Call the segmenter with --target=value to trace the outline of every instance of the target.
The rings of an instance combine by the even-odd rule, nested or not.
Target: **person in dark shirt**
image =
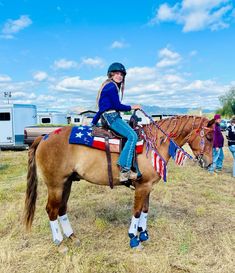
[[[228,146],[230,151],[231,151],[233,158],[233,177],[235,177],[235,116],[233,116],[231,120],[231,124],[229,127],[228,125],[227,132]]]
[[[213,148],[213,162],[209,168],[210,169],[208,169],[210,173],[214,173],[216,171],[221,171],[223,166],[224,152],[223,154],[224,139],[220,128],[221,116],[220,114],[216,114],[214,115],[215,125],[214,131]]]
[[[120,115],[120,111],[127,111],[141,109],[140,105],[126,105],[122,104],[119,97],[121,92],[121,99],[123,96],[126,71],[125,67],[120,63],[114,63],[109,66],[107,74],[108,78],[102,85],[98,94],[97,98],[97,102],[99,110],[93,119],[91,124],[96,125],[101,116],[106,122],[110,128],[119,134],[127,138],[127,141],[121,153],[117,164],[119,165],[120,169],[120,182],[124,184],[130,179],[133,180],[137,179],[137,173],[133,172],[131,168],[134,152],[138,137],[134,130],[122,119]]]

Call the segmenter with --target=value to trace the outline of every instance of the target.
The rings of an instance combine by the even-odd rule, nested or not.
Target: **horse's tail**
[[[27,181],[27,185],[25,201],[24,216],[24,224],[26,228],[27,231],[30,231],[32,224],[34,216],[36,204],[37,194],[37,187],[38,183],[37,170],[35,156],[36,150],[43,136],[39,136],[41,137],[36,138],[32,145],[30,146],[28,156],[28,166]]]

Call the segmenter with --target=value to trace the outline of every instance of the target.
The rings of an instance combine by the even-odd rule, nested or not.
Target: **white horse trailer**
[[[53,111],[49,112],[38,112],[37,117],[37,123],[40,124],[68,124],[67,115],[63,113],[58,112],[54,112]]]
[[[35,105],[19,104],[5,104],[0,106],[0,147],[5,148],[3,147],[10,148],[12,147],[17,148],[21,148],[25,147],[24,142],[24,129],[26,126],[35,125],[37,120],[36,115],[37,110]]]

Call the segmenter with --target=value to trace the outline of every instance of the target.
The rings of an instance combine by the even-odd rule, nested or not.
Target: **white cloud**
[[[177,6],[176,4],[173,8],[168,5],[169,4],[163,3],[165,4],[162,4],[159,8],[157,12],[157,16],[158,20],[163,21],[167,21],[176,19],[176,12]]]
[[[100,57],[97,57],[93,58],[84,58],[82,59],[82,63],[80,64],[93,67],[100,67],[100,68],[104,67],[104,63],[103,59],[99,58]]]
[[[7,75],[0,75],[0,82],[8,82],[12,80],[11,77],[10,77]]]
[[[160,50],[159,55],[160,60],[157,64],[157,67],[162,68],[176,65],[181,61],[181,57],[179,53],[172,51],[167,48],[164,48]]]
[[[32,20],[30,19],[28,15],[21,15],[20,18],[15,20],[9,19],[6,21],[3,27],[2,32],[3,36],[2,34],[1,37],[6,37],[4,38],[9,39],[13,38],[13,34],[15,34],[24,29],[32,24]]]
[[[181,83],[185,81],[182,77],[181,77],[177,75],[167,74],[163,76],[163,80],[167,81],[165,82],[174,83]]]
[[[157,73],[155,68],[147,67],[132,67],[134,68],[129,68],[127,71],[127,81],[132,81],[136,82],[143,81],[147,81],[151,80],[156,79],[156,73]]]
[[[12,92],[12,98],[15,99],[20,99],[24,98],[31,99],[35,99],[36,97],[35,93],[30,93],[19,91],[17,92]]]
[[[54,68],[57,69],[63,69],[65,70],[77,67],[78,65],[78,63],[72,60],[68,60],[63,58],[64,59],[56,60],[54,63]]]
[[[167,69],[167,71],[153,67],[146,67],[132,67],[127,70],[127,75],[124,99],[123,103],[128,104],[134,104],[139,103],[145,105],[157,105],[163,107],[200,107],[210,109],[214,109],[220,107],[218,97],[224,93],[234,82],[224,86],[214,79],[201,80],[201,79],[192,80],[192,75],[182,72],[182,73],[172,70]],[[67,77],[63,78],[55,78],[54,81],[47,81],[43,83],[39,81],[18,82],[6,81],[0,82],[0,90],[8,91],[12,91],[12,102],[17,103],[29,103],[36,104],[40,109],[57,108],[62,110],[71,109],[76,106],[80,106],[94,109],[96,102],[96,96],[101,84],[107,77],[95,77],[91,79],[82,79],[78,76],[74,77]],[[162,58],[178,58],[178,53],[168,49],[160,51],[159,54]],[[0,103],[4,101],[3,94],[0,93]],[[48,86],[48,90],[44,88],[46,83]]]
[[[172,21],[178,24],[183,25],[183,32],[197,31],[202,30],[208,28],[213,31],[229,27],[229,25],[232,19],[234,11],[233,4],[233,0],[183,0],[172,6],[170,6],[166,3],[161,4],[156,12],[156,16],[151,21],[151,23],[168,22]]]
[[[101,84],[105,79],[105,77],[98,77],[91,80],[83,80],[78,76],[74,77],[67,77],[64,79],[60,81],[54,86],[50,87],[58,91],[77,92],[82,92],[80,93],[84,96],[86,96],[85,90],[86,91],[98,91],[99,88]]]
[[[43,71],[37,71],[39,72],[35,72],[33,75],[33,78],[37,81],[43,81],[47,79],[48,77],[47,73]]]
[[[120,49],[128,46],[129,45],[125,43],[120,41],[115,41],[111,44],[110,48],[115,49]]]

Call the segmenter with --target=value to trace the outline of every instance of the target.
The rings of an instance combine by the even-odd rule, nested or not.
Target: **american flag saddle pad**
[[[71,144],[76,144],[83,145],[94,148],[102,150],[105,150],[105,138],[101,137],[97,137],[92,135],[92,127],[90,126],[74,126],[71,131],[69,142]],[[122,145],[121,140],[117,138],[118,139],[109,139],[110,152],[116,153],[120,153],[122,148]],[[143,140],[137,142],[136,146],[136,150],[137,154],[139,154],[143,152],[143,148],[144,142]]]

